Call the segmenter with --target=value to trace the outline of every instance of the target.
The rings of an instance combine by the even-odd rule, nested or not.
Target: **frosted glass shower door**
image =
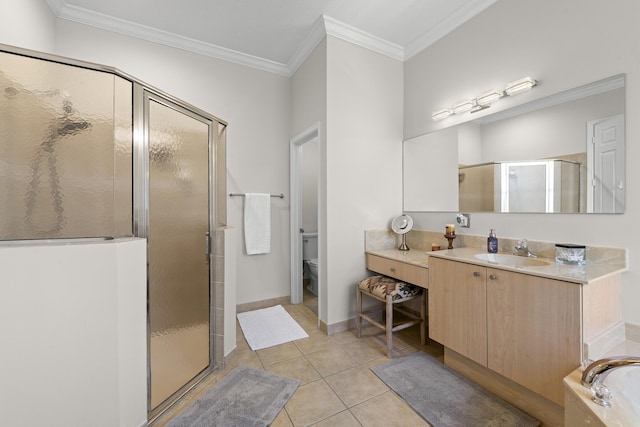
[[[150,411],[154,409],[177,392],[210,365],[210,297],[208,256],[205,241],[209,227],[209,123],[195,115],[159,98],[147,98],[149,177],[148,197],[149,315]]]

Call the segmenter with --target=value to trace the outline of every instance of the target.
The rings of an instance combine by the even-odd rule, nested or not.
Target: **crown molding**
[[[291,58],[288,64],[289,77],[293,75],[318,45],[326,36],[324,17],[320,16],[315,22],[310,32]]]
[[[408,45],[405,49],[403,60],[407,60],[414,56],[418,53],[431,45],[441,38],[498,1],[499,0],[476,0],[471,2],[466,6],[458,9],[448,17],[426,33]]]
[[[384,55],[396,60],[403,61],[404,57],[404,48],[396,44],[390,42],[366,32],[325,15],[322,18],[324,22],[325,30],[326,34],[346,41]]]
[[[318,18],[309,34],[296,51],[288,65],[290,75],[293,75],[320,42],[328,35],[344,40],[353,44],[376,52],[397,60],[402,61],[403,55],[403,49],[401,46],[394,44],[330,17],[323,15]]]
[[[128,21],[119,19],[65,3],[64,0],[47,0],[52,8],[59,18],[92,26],[176,48],[200,54],[222,60],[277,74],[286,76],[290,75],[287,65],[218,46]],[[60,12],[55,12],[58,7]]]
[[[293,75],[320,42],[328,35],[332,36],[400,61],[405,61],[492,4],[498,0],[475,0],[468,6],[458,10],[432,30],[412,43],[406,48],[378,37],[325,15],[320,16],[308,35],[292,56],[287,65],[175,34],[95,12],[76,6],[67,4],[65,0],[45,0],[58,18],[96,27],[145,40],[253,68],[289,77]]]
[[[64,0],[46,0],[47,3],[52,10],[55,14],[56,16],[60,16],[60,14],[65,4]]]

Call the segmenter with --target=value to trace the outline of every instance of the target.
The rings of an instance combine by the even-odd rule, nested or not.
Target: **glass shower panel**
[[[507,163],[501,164],[506,171],[503,175],[503,186],[502,191],[506,196],[508,203],[508,208],[503,210],[503,212],[549,212],[549,187],[547,173],[548,166],[545,162],[537,164],[533,162],[529,164]]]
[[[131,118],[132,84],[112,74],[4,52],[0,52],[0,240],[100,237],[131,235],[131,173],[132,145]]]
[[[113,236],[132,236],[132,230],[133,170],[132,160],[133,152],[133,124],[132,83],[119,77],[114,76],[114,147],[113,151],[114,167],[113,198],[114,208],[114,226]]]
[[[150,382],[151,388],[150,409],[154,409],[209,366],[210,356],[209,268],[205,242],[209,226],[209,125],[165,104],[150,100],[148,106],[149,186],[149,210],[148,233],[149,268]]]

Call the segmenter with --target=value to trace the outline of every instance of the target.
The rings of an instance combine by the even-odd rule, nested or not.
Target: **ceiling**
[[[317,44],[328,34],[343,39],[397,59],[405,61],[498,0],[134,0],[46,0],[58,17],[94,26],[284,75],[292,75]]]

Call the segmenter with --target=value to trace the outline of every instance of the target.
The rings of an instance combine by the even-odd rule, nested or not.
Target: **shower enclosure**
[[[482,212],[550,212],[573,213],[580,212],[581,192],[580,164],[572,161],[556,159],[545,160],[493,162],[459,167],[459,207],[461,211]]]
[[[210,261],[217,231],[226,221],[225,143],[226,123],[202,111],[112,68],[78,62],[0,45],[0,244],[34,240],[43,244],[60,239],[109,239],[126,236],[147,238],[148,322],[148,411],[151,422],[222,361],[223,349],[213,344],[223,333],[222,325],[214,324],[212,284],[223,280]]]

